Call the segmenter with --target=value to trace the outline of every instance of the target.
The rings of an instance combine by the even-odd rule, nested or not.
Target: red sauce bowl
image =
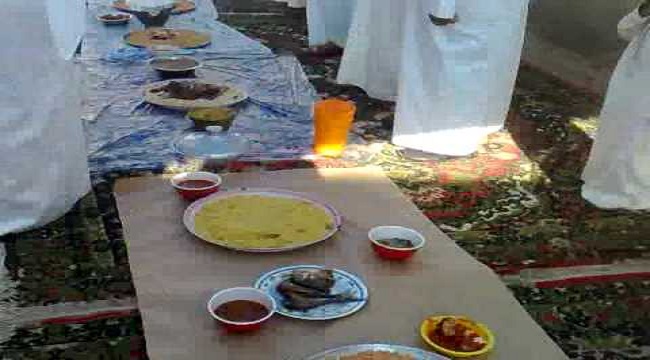
[[[378,256],[383,259],[401,261],[411,258],[415,253],[425,245],[426,239],[418,232],[412,229],[399,226],[382,226],[373,228],[369,231],[368,236],[373,249]],[[377,242],[380,240],[392,239],[390,238],[397,238],[409,240],[415,245],[411,248],[401,248],[391,247]]]
[[[190,172],[178,174],[171,178],[171,184],[176,189],[180,196],[189,201],[194,201],[214,193],[218,192],[222,183],[222,180],[220,176],[216,174],[208,172]],[[191,181],[193,180],[204,181],[212,183],[208,185],[200,187],[196,187],[184,186],[182,182]]]
[[[276,313],[276,303],[274,299],[264,291],[255,288],[239,287],[222,290],[216,293],[212,297],[208,302],[207,307],[208,311],[214,319],[226,329],[226,331],[234,333],[243,333],[257,331]],[[217,315],[215,311],[220,305],[237,300],[246,300],[256,302],[265,306],[269,312],[266,316],[258,320],[251,322],[236,322],[225,319]]]

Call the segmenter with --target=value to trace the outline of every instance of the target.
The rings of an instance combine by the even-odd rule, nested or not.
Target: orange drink
[[[348,134],[356,112],[356,107],[353,102],[336,99],[327,99],[316,102],[314,106],[314,116],[315,130],[314,149],[317,154],[327,156],[337,156],[342,153],[347,143]]]

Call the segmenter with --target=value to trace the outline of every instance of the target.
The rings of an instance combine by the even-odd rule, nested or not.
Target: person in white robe
[[[4,16],[0,24],[0,40],[4,44],[0,56],[0,164],[0,235],[27,230],[46,223],[59,217],[72,207],[74,203],[90,189],[85,143],[81,120],[81,82],[80,73],[73,63],[72,58],[77,50],[84,32],[85,19],[85,0],[3,0],[2,7]]]
[[[600,118],[600,125],[583,176],[584,184],[582,190],[583,197],[596,206],[610,209],[619,208],[635,210],[650,209],[650,1],[646,0],[641,6],[622,20],[619,24],[619,32],[622,37],[631,42],[623,54],[612,76]]]
[[[397,95],[402,51],[405,9],[412,0],[357,0],[353,18],[337,78],[338,83],[359,86],[371,97],[387,101],[396,101]]]
[[[475,152],[488,135],[501,129],[507,116],[520,60],[528,11],[528,0],[405,0],[406,10],[399,90],[392,142],[399,146],[428,153],[451,156],[466,156]]]
[[[356,3],[356,0],[308,0],[307,5],[307,18],[308,28],[309,46],[314,47],[332,43],[342,48],[345,47]]]
[[[287,3],[288,6],[294,8],[305,8],[307,5],[307,0],[275,0],[276,2],[280,2]]]

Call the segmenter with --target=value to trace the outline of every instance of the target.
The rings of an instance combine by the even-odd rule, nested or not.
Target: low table
[[[472,258],[430,222],[379,169],[372,168],[297,170],[260,173],[228,174],[224,176],[224,188],[271,187],[312,194],[337,208],[345,218],[342,230],[332,239],[305,249],[279,254],[251,254],[234,252],[199,240],[186,231],[182,223],[182,215],[187,204],[180,199],[162,176],[118,180],[115,190],[129,252],[129,257],[145,331],[148,353],[152,359],[199,359],[250,360],[299,359],[326,349],[352,344],[371,343],[390,343],[427,348],[419,337],[419,323],[428,316],[435,314],[460,314],[469,316],[488,325],[496,335],[496,349],[487,359],[559,360],[568,359],[526,312],[492,271]],[[366,308],[347,318],[325,322],[309,322],[275,316],[260,332],[248,335],[225,335],[206,311],[206,302],[216,290],[236,286],[251,286],[259,275],[280,266],[314,264],[342,269],[359,275],[369,288],[370,298]],[[414,228],[426,236],[428,243],[414,258],[404,263],[387,262],[376,257],[367,240],[367,230],[378,225],[400,225]]]

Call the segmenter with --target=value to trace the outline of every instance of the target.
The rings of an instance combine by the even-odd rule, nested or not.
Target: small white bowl
[[[275,300],[265,292],[256,288],[244,287],[236,287],[222,290],[213,295],[207,304],[207,309],[211,316],[225,327],[228,331],[237,332],[248,332],[257,330],[275,314],[277,307]],[[263,318],[252,322],[234,322],[220,317],[214,312],[221,304],[238,300],[244,300],[256,302],[268,308],[269,314]]]
[[[223,179],[218,175],[210,172],[187,172],[173,176],[170,181],[171,185],[175,188],[182,197],[188,200],[196,200],[216,192],[219,191]],[[188,180],[206,180],[215,184],[201,188],[195,188],[183,187],[181,183]]]
[[[372,229],[368,232],[368,237],[372,244],[373,248],[380,257],[391,260],[404,260],[409,258],[426,244],[426,240],[424,236],[418,232],[412,229],[400,226],[380,226]],[[380,240],[390,239],[393,238],[397,238],[409,240],[415,245],[410,248],[398,248],[385,245],[378,242]]]

